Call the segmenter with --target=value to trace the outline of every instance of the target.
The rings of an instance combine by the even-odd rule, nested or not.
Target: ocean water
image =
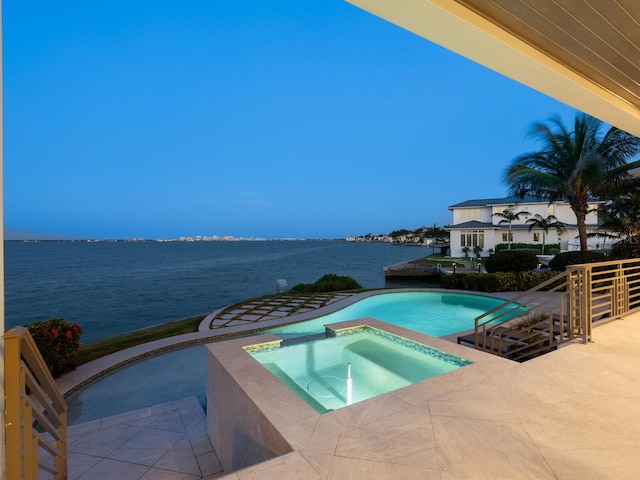
[[[364,289],[403,285],[385,282],[383,267],[430,254],[430,250],[417,247],[403,247],[380,243],[360,243],[335,240],[306,240],[299,241],[161,242],[5,242],[5,296],[6,328],[52,318],[62,318],[69,322],[77,322],[84,328],[80,340],[84,342],[213,311],[249,298],[276,293],[276,279],[286,279],[290,287],[299,283],[312,283],[326,273],[352,276]]]

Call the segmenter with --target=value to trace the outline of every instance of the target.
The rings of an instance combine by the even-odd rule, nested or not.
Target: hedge
[[[453,289],[459,289],[490,292],[509,291],[526,291],[544,282],[558,274],[558,272],[552,271],[546,272],[507,272],[485,273],[477,273],[446,275],[441,277],[441,284],[444,288]],[[547,288],[549,289],[556,285],[552,284]]]
[[[564,252],[557,255],[549,262],[549,266],[552,270],[559,271],[565,271],[567,266],[572,265],[591,263],[601,262],[609,260],[603,252],[589,251],[573,251],[571,252]]]
[[[486,259],[484,262],[485,269],[490,273],[499,272],[515,272],[528,271],[536,268],[538,264],[538,259],[534,253],[523,251],[512,250],[510,251],[502,251],[495,254]]]

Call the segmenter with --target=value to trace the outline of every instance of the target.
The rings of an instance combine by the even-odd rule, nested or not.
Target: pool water
[[[156,355],[130,364],[92,382],[68,396],[66,400],[68,407],[68,424],[72,425],[184,398],[197,395],[202,405],[205,403],[206,379],[206,352],[203,344]]]
[[[245,347],[253,357],[319,413],[323,413],[350,405],[465,366],[472,362],[438,350],[368,326],[349,329],[349,333],[335,337],[289,346],[254,351],[261,345]]]
[[[505,300],[477,295],[427,291],[429,292],[396,292],[373,295],[333,313],[311,320],[268,330],[268,332],[285,338],[324,332],[324,325],[327,324],[369,317],[432,336],[439,337],[475,328],[474,321],[476,317],[502,304]],[[523,311],[515,310],[514,316]]]

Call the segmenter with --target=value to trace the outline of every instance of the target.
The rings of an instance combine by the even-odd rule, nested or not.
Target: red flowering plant
[[[61,319],[52,319],[44,321],[35,322],[26,326],[29,330],[42,356],[52,375],[56,378],[66,372],[74,369],[74,357],[80,347],[79,339],[82,328],[77,323],[71,324]]]

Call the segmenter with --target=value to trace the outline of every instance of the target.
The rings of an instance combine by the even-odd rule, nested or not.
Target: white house
[[[511,231],[511,243],[543,244],[543,232],[541,228],[534,228],[530,231],[526,220],[538,214],[544,218],[553,215],[564,224],[565,230],[561,235],[554,229],[550,229],[544,240],[546,245],[559,242],[561,250],[579,250],[578,232],[575,215],[567,202],[553,202],[533,197],[520,198],[513,196],[512,197],[469,200],[450,206],[452,214],[452,224],[444,228],[450,232],[451,256],[464,256],[463,247],[469,247],[473,255],[473,247],[478,246],[482,247],[481,256],[489,256],[489,250],[495,251],[496,244],[509,243],[509,235]],[[587,232],[595,234],[598,230],[598,218],[595,210],[600,201],[593,201],[590,205],[591,212],[586,216]],[[494,214],[503,212],[510,208],[516,213],[523,211],[529,212],[529,216],[523,216],[509,224],[500,222],[503,218]],[[604,241],[601,237],[591,237],[589,241],[589,249],[605,248]]]

